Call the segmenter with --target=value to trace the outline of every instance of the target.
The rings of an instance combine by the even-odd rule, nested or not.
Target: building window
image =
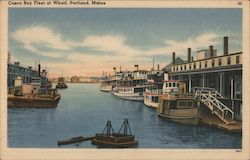
[[[239,64],[240,62],[240,57],[238,56],[236,56],[236,64]]]
[[[215,64],[215,60],[213,58],[212,62],[212,66],[213,68]]]
[[[181,64],[181,66],[181,71],[183,68]]]
[[[189,69],[191,69],[191,64],[189,64]]]
[[[186,70],[186,63],[184,66],[184,70]]]
[[[231,64],[231,57],[228,57],[227,59],[227,63],[228,65]]]
[[[179,67],[177,66],[176,66],[177,70],[176,68],[177,72]]]
[[[196,63],[193,64],[193,69],[196,69]]]
[[[218,59],[218,65],[221,66],[222,64],[222,63],[221,59]]]
[[[199,68],[201,68],[201,62],[199,62]]]
[[[205,61],[205,69],[207,66],[207,61]]]

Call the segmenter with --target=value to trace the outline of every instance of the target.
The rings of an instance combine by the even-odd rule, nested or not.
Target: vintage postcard
[[[0,148],[0,159],[6,160],[13,159],[245,159],[249,159],[249,62],[250,58],[249,49],[250,42],[249,21],[250,5],[249,1],[153,1],[110,1],[100,0],[96,1],[82,0],[7,0],[1,1],[0,12],[1,16],[0,25],[1,29],[0,64],[0,106],[1,121]]]

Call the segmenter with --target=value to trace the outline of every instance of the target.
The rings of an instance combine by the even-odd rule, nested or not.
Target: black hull
[[[53,108],[57,107],[58,104],[60,100],[61,96],[59,95],[53,98],[29,98],[25,97],[13,96],[8,97],[8,108]]]

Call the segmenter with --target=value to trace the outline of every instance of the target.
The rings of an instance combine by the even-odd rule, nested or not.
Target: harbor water
[[[186,149],[190,148],[197,149],[238,149],[242,147],[242,137],[241,133],[231,133],[218,129],[203,125],[193,126],[184,125],[168,121],[157,116],[154,109],[146,107],[142,102],[128,101],[120,99],[106,92],[99,91],[99,84],[67,84],[69,89],[59,90],[62,97],[57,108],[49,109],[32,109],[28,108],[18,109],[12,108],[8,109],[8,147],[37,148],[57,148],[57,141],[79,136],[87,137],[92,136],[96,133],[101,133],[106,125],[107,120],[111,120],[115,131],[119,130],[125,118],[129,120],[132,133],[139,142],[138,148],[175,148]],[[79,148],[97,148],[87,141],[78,144],[62,146],[58,148],[68,147]]]

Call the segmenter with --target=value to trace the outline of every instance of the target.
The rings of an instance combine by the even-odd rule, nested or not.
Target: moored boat
[[[152,86],[148,87],[145,92],[144,95],[144,104],[149,107],[156,108],[158,107],[158,102],[160,97],[170,93],[170,94],[179,93],[179,82],[181,81],[172,80],[168,80],[168,74],[163,72],[164,71],[151,71],[149,75],[148,73],[148,80]]]
[[[47,94],[43,95],[27,95],[17,96],[10,94],[8,94],[8,103],[7,103],[9,108],[46,108],[53,108],[57,107],[61,97],[54,88],[50,90],[48,90]]]
[[[116,86],[113,91],[112,94],[122,99],[129,100],[139,101],[143,101],[144,99],[144,93],[146,89],[147,88],[151,86],[147,81],[147,71],[143,70],[138,70],[138,67],[137,70],[130,72],[124,72],[122,77],[121,80],[117,80],[116,82]]]
[[[198,123],[198,113],[197,102],[195,96],[192,94],[188,94],[186,93],[185,84],[180,82],[181,81],[175,81],[171,80],[169,81],[165,81],[163,87],[163,93],[167,93],[165,95],[160,97],[159,100],[157,110],[156,112],[158,116],[169,119],[169,120],[184,124],[197,125]]]
[[[152,83],[151,82],[152,86],[148,87],[145,92],[144,95],[144,104],[149,107],[155,108],[159,107],[158,106],[159,97],[164,95],[163,92],[163,88],[162,90],[163,84],[163,82],[154,82],[156,83]]]
[[[107,92],[112,91],[114,88],[116,84],[116,81],[121,79],[122,73],[124,73],[120,70],[119,72],[116,72],[116,68],[115,67],[113,68],[114,72],[113,75],[109,76],[106,75],[105,77],[103,72],[102,80],[101,78],[100,83],[100,91]]]
[[[40,68],[39,71],[39,77],[34,77],[31,79],[31,83],[23,83],[23,79],[21,77],[17,77],[15,80],[14,86],[13,87],[9,87],[8,92],[8,107],[23,108],[52,108],[57,107],[58,104],[60,100],[61,96],[58,92],[57,89],[52,89],[51,83],[48,81],[47,77],[47,73],[44,69],[40,74]]]
[[[159,102],[159,104],[156,112],[158,116],[169,119],[169,120],[180,123],[184,124],[197,125],[198,123],[198,110],[194,96],[185,96],[183,95],[179,96],[173,95],[170,95],[166,96],[160,97]]]

